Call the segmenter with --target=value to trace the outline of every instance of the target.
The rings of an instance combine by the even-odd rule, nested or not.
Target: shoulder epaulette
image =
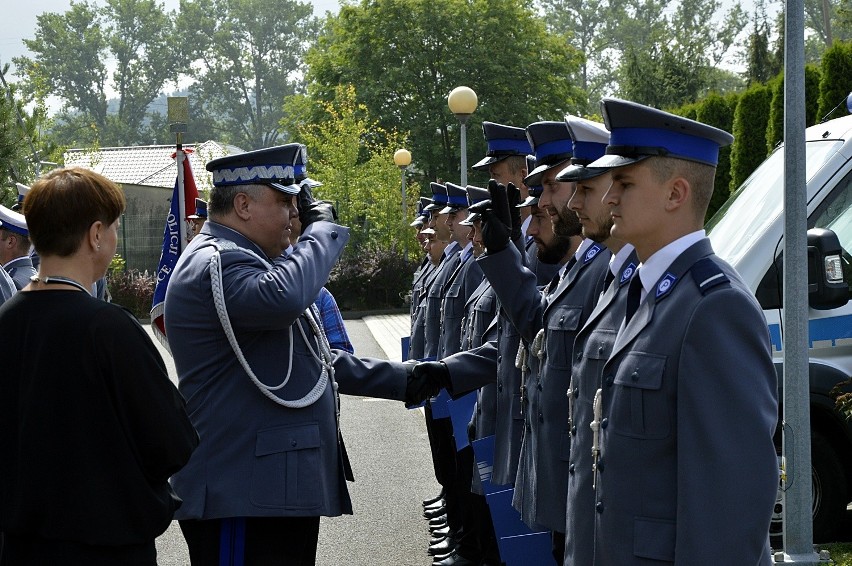
[[[706,257],[697,261],[690,270],[693,278],[696,284],[703,295],[713,288],[721,284],[730,282],[728,278],[719,265],[712,258]]]

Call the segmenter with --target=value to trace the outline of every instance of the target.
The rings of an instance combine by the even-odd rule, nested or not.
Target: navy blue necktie
[[[625,319],[625,324],[629,323],[630,320],[638,309],[640,303],[642,287],[641,280],[637,272],[632,279],[629,286],[627,298],[627,303]]]

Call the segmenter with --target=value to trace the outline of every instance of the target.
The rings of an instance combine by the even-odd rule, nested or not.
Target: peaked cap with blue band
[[[24,215],[14,211],[4,206],[0,205],[0,228],[16,234],[28,236],[28,231]]]
[[[527,186],[534,185],[539,185],[545,172],[563,164],[573,157],[573,144],[565,121],[545,121],[531,124],[526,128],[526,134],[529,141],[534,150],[536,167],[530,171],[524,182]]]
[[[533,206],[537,206],[540,198],[543,192],[543,185],[534,185],[532,186],[528,186],[528,197],[522,202],[515,206],[518,208],[523,208]]]
[[[441,183],[431,182],[430,187],[433,196],[429,205],[424,208],[424,211],[431,212],[438,211],[444,208],[448,202],[447,187]]]
[[[189,215],[186,217],[191,219],[198,218],[208,218],[207,206],[207,202],[199,198],[195,198],[195,208],[196,210],[195,214]]]
[[[16,182],[17,196],[17,201],[13,204],[11,208],[13,211],[17,211],[21,209],[25,197],[28,193],[30,191],[30,187]]]
[[[486,157],[472,166],[474,170],[487,172],[490,166],[510,156],[517,155],[525,156],[531,153],[531,148],[524,129],[516,127],[485,121],[482,126],[487,145]]]
[[[465,187],[448,182],[446,184],[448,202],[446,207],[440,210],[439,214],[448,214],[468,207],[467,193]]]
[[[716,166],[720,147],[730,145],[734,139],[732,135],[718,128],[629,101],[605,97],[601,103],[603,118],[610,132],[610,140],[605,156],[591,163],[590,167],[614,168],[632,164],[652,156],[664,156]]]
[[[425,208],[432,203],[432,200],[426,197],[420,196],[418,202],[416,209],[416,218],[408,225],[412,227],[418,227],[424,225],[429,220],[430,214]]]
[[[578,117],[568,115],[566,119],[566,124],[573,141],[574,155],[571,160],[571,165],[559,172],[555,178],[560,182],[571,182],[594,178],[607,172],[609,168],[588,167],[589,164],[605,155],[610,136],[609,132],[603,124]]]
[[[206,169],[212,172],[214,187],[256,184],[263,184],[287,194],[297,195],[301,189],[297,181],[306,177],[307,154],[305,145],[293,143],[274,147],[230,155],[210,161],[206,165]]]
[[[490,205],[490,194],[488,190],[483,188],[471,185],[467,185],[466,189],[469,208],[469,213],[466,219],[458,223],[461,225],[472,226],[474,222],[481,219],[480,207]]]

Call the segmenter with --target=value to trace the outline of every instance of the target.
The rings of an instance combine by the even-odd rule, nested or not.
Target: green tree
[[[307,54],[310,101],[333,101],[337,85],[354,84],[359,101],[385,130],[397,129],[410,132],[409,145],[416,168],[427,178],[459,179],[459,124],[447,107],[447,94],[458,85],[467,85],[479,94],[479,107],[468,122],[468,155],[477,158],[485,152],[484,139],[477,133],[482,119],[524,126],[543,117],[559,119],[567,112],[576,112],[583,97],[571,80],[579,70],[579,57],[563,36],[550,34],[527,0],[362,0],[358,5],[344,5],[337,16],[329,17],[315,47]]]
[[[737,105],[738,95],[734,94],[721,95],[716,93],[712,93],[696,105],[696,120],[729,132],[733,131],[733,122],[734,110]],[[714,184],[714,190],[705,219],[711,218],[715,213],[726,201],[730,195],[731,163],[731,146],[720,148]]]
[[[336,95],[334,101],[320,104],[325,116],[321,121],[302,125],[297,132],[298,139],[307,146],[309,158],[308,166],[311,177],[325,184],[314,190],[315,196],[335,203],[342,224],[353,228],[349,247],[355,249],[371,245],[386,249],[408,250],[414,252],[414,243],[408,223],[412,220],[419,189],[414,183],[408,183],[406,193],[407,217],[403,219],[400,171],[393,162],[393,153],[405,144],[405,135],[395,130],[385,130],[375,121],[369,118],[366,106],[357,102],[355,88],[340,86],[335,89]]]
[[[148,106],[160,93],[167,81],[176,79],[184,65],[175,55],[175,40],[173,14],[164,12],[162,5],[152,0],[107,0],[103,8],[85,1],[71,2],[69,10],[63,14],[47,13],[39,15],[35,38],[23,42],[35,56],[15,58],[15,62],[31,92],[59,97],[64,104],[57,133],[60,143],[83,144],[99,141],[102,145],[124,145],[148,141],[143,134]],[[119,102],[114,112],[108,109],[108,96],[114,91]],[[115,70],[110,74],[106,65],[107,60],[115,61]]]
[[[214,128],[221,133],[220,139],[248,150],[270,146],[284,141],[286,134],[281,128],[284,99],[303,90],[303,56],[316,32],[318,24],[313,16],[311,3],[294,0],[182,0],[177,26],[185,52],[185,57],[192,62],[196,84],[193,91],[202,102],[193,109],[200,113],[196,118],[207,124],[216,123]]]
[[[60,153],[47,136],[43,134],[48,122],[45,105],[26,96],[17,85],[7,83],[6,78],[10,66],[6,64],[0,71],[0,203],[9,206],[15,202],[17,194],[13,183],[31,184],[45,169],[52,167],[49,162],[56,161]]]
[[[852,41],[848,42],[837,42],[829,49],[825,51],[822,61],[822,70],[820,86],[819,109],[818,113],[820,117],[826,116],[832,118],[842,115],[844,104],[837,111],[831,112],[852,90]]]
[[[766,133],[770,111],[771,93],[769,87],[762,85],[756,85],[746,90],[741,96],[735,110],[732,131],[735,138],[731,153],[731,175],[730,190],[732,191],[739,187],[764,159],[767,154]]]
[[[747,66],[745,74],[748,86],[757,83],[766,83],[769,79],[777,74],[780,66],[770,46],[770,27],[766,11],[765,0],[758,0],[755,7],[755,13],[753,21],[753,28],[747,43]]]

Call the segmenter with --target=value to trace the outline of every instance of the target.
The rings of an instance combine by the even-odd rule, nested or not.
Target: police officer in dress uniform
[[[611,236],[612,220],[609,207],[601,201],[612,181],[608,169],[585,166],[604,154],[609,138],[609,133],[602,124],[569,115],[566,120],[574,145],[572,164],[557,175],[558,180],[576,183],[576,187],[568,205],[580,218],[584,236],[604,243],[613,254],[605,275],[602,295],[587,321],[575,339],[572,379],[568,392],[571,444],[568,483],[566,537],[566,564],[593,564],[593,557],[580,553],[584,549],[582,541],[592,541],[594,524],[585,517],[576,517],[571,513],[576,509],[591,509],[594,504],[594,491],[592,487],[592,430],[584,424],[592,421],[592,395],[579,395],[579,383],[598,383],[602,365],[611,350],[623,315],[627,286],[639,263],[633,247]]]
[[[185,468],[172,478],[173,488],[184,501],[177,513],[194,564],[314,564],[320,517],[353,512],[345,483],[352,475],[339,432],[338,392],[413,401],[433,392],[428,388],[415,391],[402,363],[358,359],[328,347],[316,309],[312,305],[349,236],[348,229],[335,223],[331,204],[301,199],[302,236],[290,255],[282,255],[288,244],[290,222],[298,213],[295,200],[300,191],[295,179],[305,170],[305,146],[290,144],[216,159],[206,164],[214,179],[207,222],[182,255],[172,275],[166,297],[166,329],[179,377],[179,388],[202,441]]]
[[[459,449],[456,454],[456,481],[454,491],[461,502],[462,530],[446,540],[430,546],[429,552],[434,555],[443,550],[448,551],[444,556],[438,555],[434,564],[441,566],[462,566],[472,564],[500,564],[500,559],[488,508],[478,480],[472,447],[468,445]],[[464,250],[470,249],[470,257],[462,263],[455,281],[451,277],[444,301],[443,330],[450,329],[458,338],[456,345],[452,346],[449,340],[441,352],[444,356],[480,346],[485,329],[493,317],[496,304],[489,285],[485,282],[480,270],[473,260],[482,252],[481,237],[477,243],[473,219],[465,209],[466,218],[453,225],[453,232],[458,236],[459,226],[468,229],[468,243]],[[487,199],[489,195],[487,190],[470,185],[466,187],[466,204],[473,207]],[[478,391],[476,404],[472,412],[469,432],[474,432],[476,415],[482,412],[483,403],[493,399],[493,391]],[[465,300],[462,317],[457,322],[455,316],[460,300]],[[490,406],[485,408],[486,420],[493,420],[493,412],[488,410]],[[450,198],[457,186],[447,183]],[[456,290],[456,281],[463,277],[467,280]]]
[[[435,230],[428,228],[430,213],[424,209],[432,203],[431,199],[423,199],[420,204],[422,213],[411,224],[417,228],[417,237],[425,253],[423,262],[414,275],[410,301],[410,333],[408,359],[418,359],[423,357],[425,320],[425,309],[420,309],[422,300],[425,296],[425,291],[428,287],[427,282],[431,282],[432,277],[443,256],[443,246],[440,254],[435,256],[440,260],[436,263],[433,259],[430,249],[434,240]]]
[[[475,170],[489,173],[490,178],[503,185],[507,186],[511,183],[520,190],[521,202],[529,197],[528,187],[524,182],[536,160],[536,156],[532,156],[532,141],[528,138],[527,131],[522,128],[485,121],[482,125],[487,145],[486,156],[471,167]],[[523,238],[522,244],[525,255],[526,266],[541,279],[548,282],[554,273],[552,266],[538,266],[535,242],[527,234],[530,218],[528,209],[521,210],[522,220],[521,231]]]
[[[25,219],[23,215],[0,205],[0,263],[4,269],[13,280],[15,286],[18,291],[30,283],[30,278],[36,275],[37,271],[33,266],[29,253],[31,246],[29,235]]]
[[[544,527],[552,532],[554,557],[561,564],[564,550],[565,498],[567,490],[568,462],[570,441],[567,422],[568,402],[566,395],[571,376],[572,345],[574,336],[590,313],[601,291],[610,253],[603,244],[586,238],[542,294],[537,289],[534,275],[522,265],[521,259],[502,237],[505,227],[495,223],[493,233],[489,225],[497,217],[486,218],[485,236],[486,254],[478,260],[522,338],[529,343],[539,369],[530,373],[523,390],[525,427],[512,503],[527,525]],[[561,161],[556,165],[545,165],[538,172],[543,190],[538,206],[545,209],[554,221],[554,232],[564,230],[560,216],[576,215],[566,207],[574,188],[573,183],[561,183],[554,178],[566,162]],[[571,143],[567,128],[561,143]]]
[[[733,136],[716,128],[627,101],[603,99],[603,117],[611,135],[606,155],[588,166],[612,169],[612,184],[603,201],[611,207],[613,237],[632,243],[641,263],[628,288],[624,320],[601,370],[582,374],[576,394],[593,408],[577,428],[592,427],[593,465],[581,471],[591,475],[595,502],[579,499],[582,509],[569,508],[568,522],[594,522],[593,540],[578,540],[565,562],[607,565],[672,564],[771,564],[767,534],[777,491],[779,473],[773,439],[777,418],[777,377],[772,363],[769,336],[759,304],[736,272],[714,254],[701,226],[711,197],[719,148],[732,143]]]
[[[199,198],[195,198],[195,213],[186,217],[190,222],[191,233],[188,238],[190,242],[195,235],[197,235],[208,218],[207,206],[207,202]]]

